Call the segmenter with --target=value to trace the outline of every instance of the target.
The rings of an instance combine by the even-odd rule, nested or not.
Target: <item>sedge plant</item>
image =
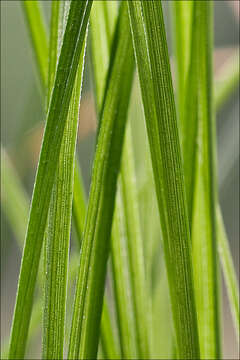
[[[41,358],[46,359],[224,359],[221,314],[222,289],[220,285],[220,267],[223,272],[237,338],[239,334],[239,293],[235,269],[219,203],[217,176],[216,113],[238,85],[239,79],[238,54],[236,50],[215,79],[213,63],[213,1],[173,1],[169,5],[172,16],[172,32],[175,68],[174,79],[170,62],[162,0],[99,1],[85,0],[52,0],[49,27],[42,11],[40,1],[22,1],[22,9],[31,44],[41,90],[41,96],[46,120],[33,191],[30,199],[6,149],[2,145],[2,181],[1,206],[22,252],[22,259],[10,336],[5,341],[2,358],[15,359],[27,358],[29,349],[41,332]],[[91,106],[95,108],[97,127],[89,191],[85,187],[82,168],[77,155],[78,123],[84,121],[81,114],[84,98],[84,67],[91,80],[94,100]],[[143,109],[140,117],[134,120],[133,102],[135,107]],[[139,176],[139,161],[144,177]]]

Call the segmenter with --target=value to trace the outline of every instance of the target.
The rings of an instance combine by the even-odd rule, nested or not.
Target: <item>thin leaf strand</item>
[[[125,4],[123,3],[121,10],[125,16],[120,17],[122,18],[119,28],[121,36],[119,42],[110,76],[108,92],[105,101],[94,162],[91,187],[80,262],[79,274],[75,299],[74,311],[68,358],[72,359],[83,358],[95,358],[97,351],[100,320],[108,254],[110,243],[110,234],[116,187],[117,176],[120,164],[121,151],[125,126],[127,107],[130,94],[133,70],[133,57],[131,43],[131,38],[128,32],[128,21]],[[132,65],[126,67],[127,63]]]
[[[192,262],[190,250],[189,225],[186,206],[179,140],[178,136],[176,115],[166,38],[160,1],[150,1],[144,2],[128,1],[136,58],[139,74],[147,128],[150,147],[162,229],[166,262],[170,291],[179,357],[185,359],[199,359],[199,352],[198,333],[194,295],[192,271]],[[152,102],[156,106],[153,110]],[[143,11],[142,16],[141,4]]]
[[[47,216],[60,150],[63,134],[76,73],[80,55],[84,40],[87,23],[92,2],[91,1],[81,2],[72,1],[70,8],[69,15],[60,55],[54,84],[54,88],[51,99],[40,157],[33,194],[29,220],[21,266],[17,296],[11,333],[9,356],[10,359],[23,358],[24,354],[29,324],[31,313],[35,286]]]

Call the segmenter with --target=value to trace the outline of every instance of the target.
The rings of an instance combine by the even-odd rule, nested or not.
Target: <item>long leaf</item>
[[[199,76],[198,71],[199,70],[197,61],[198,57],[199,42],[198,37],[201,29],[198,25],[198,18],[195,17],[191,22],[193,23],[192,30],[189,26],[188,31],[192,32],[192,45],[187,47],[184,39],[178,36],[177,39],[179,49],[185,46],[185,53],[189,52],[190,64],[188,68],[186,77],[187,81],[185,88],[183,84],[179,85],[183,90],[182,98],[185,105],[183,108],[184,115],[181,120],[183,122],[182,129],[184,128],[183,142],[182,146],[185,174],[185,178],[188,184],[193,183],[194,179],[194,175],[196,168],[196,156],[192,156],[196,151],[198,140],[198,132],[191,130],[197,126],[197,113],[198,80]],[[224,230],[224,226],[220,212],[220,208],[217,206],[218,247],[225,279],[228,286],[227,286],[234,322],[239,323],[237,315],[239,314],[239,307],[236,300],[239,292],[233,266],[232,265],[232,260],[227,238]],[[224,64],[215,80],[214,102],[216,111],[218,111],[237,85],[238,81],[239,68],[237,65],[238,54],[234,52],[229,60]],[[183,9],[187,6],[185,2],[175,2],[175,6],[182,9],[175,14],[175,22],[176,32],[179,26],[183,26],[184,20]],[[190,212],[192,207],[194,187],[192,186],[188,188],[188,201]],[[182,63],[177,67],[180,72],[182,66],[186,68],[186,64],[184,65]],[[205,296],[205,288],[201,289],[204,292],[203,297]],[[176,56],[177,62],[179,62],[179,56]],[[192,18],[195,13],[192,10]],[[203,197],[200,193],[199,198]]]
[[[57,0],[52,1],[52,11],[50,31],[49,62],[49,68],[47,106],[49,102],[51,94],[51,90],[54,82],[55,70],[57,59],[57,51],[59,51],[62,43],[58,44],[58,36],[61,34],[64,23],[64,3],[61,3]],[[74,183],[73,206],[73,215],[74,223],[77,234],[78,245],[81,246],[82,235],[86,214],[86,195],[84,189],[81,171],[77,159],[75,163]],[[102,313],[101,334],[101,343],[104,344],[104,353],[106,358],[119,358],[118,354],[118,350],[115,337],[113,333],[113,328],[107,307],[107,300]],[[106,31],[109,37],[109,32],[113,30],[114,22],[113,23],[114,18],[112,15],[116,13],[115,4],[107,4],[104,2],[95,2],[93,11],[91,11],[91,18],[93,18],[97,9],[100,10],[102,5],[104,8],[105,19],[108,25]],[[40,45],[37,43],[36,46],[32,46],[35,53]],[[39,71],[40,78],[42,78],[42,73]],[[46,36],[46,29],[42,36]],[[42,16],[40,12],[38,16]],[[48,42],[46,38],[44,42]],[[27,23],[28,27],[31,24]],[[31,28],[28,29],[31,33]],[[40,70],[39,67],[36,68]]]
[[[166,262],[170,291],[179,358],[199,358],[198,332],[193,287],[192,262],[190,250],[189,227],[186,204],[179,142],[176,115],[170,69],[162,11],[160,1],[152,1],[142,2],[128,1],[129,6],[133,37],[140,81],[150,147],[162,229]]]
[[[145,358],[149,357],[149,323],[148,319],[149,315],[147,288],[145,276],[143,249],[137,200],[135,174],[133,159],[132,141],[129,126],[127,131],[122,159],[121,172],[118,182],[119,193],[115,211],[115,218],[113,226],[113,236],[111,244],[115,296],[117,307],[118,322],[122,352],[122,356],[126,358],[136,357],[136,350],[139,358]],[[111,38],[108,34],[111,30],[107,31],[109,22],[113,23],[113,17],[108,14],[109,6],[107,2],[99,2],[94,5],[99,10],[103,10],[92,18],[92,54],[96,88],[97,103],[101,103],[103,97],[104,81],[99,81],[106,78],[104,66],[98,61],[99,57],[104,58],[108,63],[105,46],[100,44],[107,41],[109,49],[111,45]],[[134,316],[126,316],[126,313],[130,314],[134,310]],[[100,24],[95,19],[101,19],[101,14],[103,18]],[[112,3],[111,7],[116,11],[116,7]],[[131,289],[127,290],[126,281]],[[101,39],[97,36],[101,32]],[[123,240],[126,235],[127,241]],[[101,49],[105,50],[103,55]],[[130,273],[129,270],[128,262],[130,266]]]
[[[11,335],[9,358],[23,358],[32,308],[34,290],[41,251],[44,233],[53,184],[65,125],[70,101],[79,59],[84,40],[87,23],[92,2],[91,1],[81,2],[72,1],[70,6],[69,15],[60,55],[51,99],[40,157],[33,195],[27,232],[21,266],[17,296]]]
[[[105,357],[105,359],[121,359],[119,347],[116,341],[116,334],[114,333],[111,315],[110,312],[110,305],[106,296],[103,303],[103,305],[101,323],[101,327],[100,342],[102,351]]]
[[[73,319],[69,350],[69,358],[91,358],[96,356],[99,332],[100,315],[101,311],[107,260],[108,256],[110,235],[116,188],[117,175],[120,164],[121,151],[124,133],[127,109],[131,87],[131,80],[133,71],[133,58],[131,43],[131,38],[128,32],[128,21],[127,14],[120,19],[122,19],[119,25],[119,39],[112,68],[109,77],[109,85],[102,115],[101,123],[93,169],[91,187],[85,228],[80,263],[79,274],[76,293]],[[127,12],[124,3],[120,11]],[[132,65],[126,67],[127,62]]]
[[[143,243],[142,241],[136,191],[135,172],[133,161],[132,146],[132,141],[129,127],[128,126],[122,158],[121,173],[118,182],[119,193],[115,211],[115,218],[113,226],[112,251],[113,277],[114,281],[115,296],[117,307],[118,323],[120,334],[120,339],[123,357],[127,358],[136,357],[136,350],[139,358],[145,358],[149,357],[149,323],[148,319],[149,315],[147,288],[145,274],[143,252]],[[104,77],[104,68],[98,60],[101,50],[105,48],[100,42],[108,40],[109,48],[111,43],[111,37],[107,36],[107,29],[110,16],[105,12],[109,8],[108,3],[104,2],[94,4],[98,9],[102,9],[104,19],[100,25],[96,21],[96,17],[101,18],[101,13],[95,15],[92,21],[92,50],[96,89],[97,103],[101,103],[104,85],[99,79]],[[126,316],[126,313],[130,314],[134,310],[134,316]],[[131,289],[129,291],[126,285],[126,281]],[[106,58],[106,53],[99,57]],[[100,40],[97,34],[102,33]],[[100,50],[95,46],[100,44]],[[123,240],[126,235],[127,241]],[[129,270],[128,262],[130,265],[130,273]],[[133,344],[137,341],[136,345]]]
[[[87,207],[86,202],[86,194],[85,194],[80,171],[77,160],[75,164],[74,187],[74,195],[73,202],[74,200],[73,213],[74,221],[77,233],[77,237],[78,241],[79,249],[81,248],[83,231],[84,229],[84,224],[86,216]],[[100,336],[101,344],[102,351],[105,357],[111,359],[118,359],[120,358],[118,346],[116,342],[116,337],[113,331],[113,326],[112,321],[109,310],[109,303],[107,298],[105,298],[102,312],[101,325],[101,332]]]
[[[2,181],[1,204],[8,219],[12,229],[15,230],[16,240],[20,249],[22,249],[24,241],[25,232],[27,225],[27,219],[29,208],[29,204],[30,202],[15,168],[11,162],[9,157],[3,147],[1,147],[1,153],[2,159],[1,163]],[[35,301],[33,308],[29,330],[29,342],[39,333],[39,324],[41,323],[42,309],[42,299]],[[69,273],[69,287],[75,279],[77,266],[78,265],[77,260],[78,256],[76,255],[71,258]],[[9,345],[9,341],[4,341],[1,351],[2,355],[2,358],[7,358]],[[37,280],[40,290],[43,286],[42,277],[40,275]]]
[[[193,228],[192,232],[195,285],[197,306],[201,357],[205,359],[220,359],[221,355],[220,320],[219,306],[218,271],[217,235],[216,208],[217,203],[215,165],[215,122],[213,108],[213,87],[212,64],[212,3],[207,1],[198,1],[194,3],[194,19],[195,25],[198,30],[198,53],[197,60],[198,77],[199,81],[198,86],[198,142],[199,146],[196,173]]]
[[[126,234],[126,225],[124,211],[120,191],[120,177],[118,180],[118,191],[112,230],[111,251],[111,265],[109,268],[113,281],[114,302],[116,306],[117,324],[120,337],[121,356],[125,358],[135,358],[137,354],[135,318],[133,311],[132,293],[129,288],[131,284],[129,281],[129,267],[127,253],[127,245],[125,240]],[[92,59],[94,76],[95,92],[97,112],[100,112],[104,96],[104,90],[107,77],[106,65],[109,66],[110,58],[109,53],[111,49],[111,45],[113,34],[113,26],[109,30],[110,18],[113,25],[113,18],[109,9],[110,2],[101,1],[95,3],[91,18]],[[99,61],[99,57],[106,60],[103,63]],[[115,2],[114,7],[115,13],[117,4]],[[118,39],[115,35],[115,40],[118,41]],[[131,314],[130,316],[126,316],[126,314]],[[99,38],[99,33],[102,36]],[[101,344],[103,339],[101,338]]]
[[[45,289],[44,317],[43,326],[43,359],[62,359],[63,355],[66,299],[67,276],[71,222],[73,190],[74,162],[77,134],[79,111],[85,48],[85,46],[83,46],[68,113],[68,116],[64,131],[59,158],[48,216],[48,224],[46,228],[46,237],[45,241],[46,247],[46,266]],[[49,78],[55,71],[53,64],[57,62],[57,51],[53,51],[50,47],[50,67]],[[54,18],[59,17],[59,8],[53,2],[52,21],[52,26],[56,26]],[[57,47],[55,40],[55,33],[52,29],[51,33],[54,38],[50,40],[50,45]],[[65,3],[65,15],[68,11],[68,3]],[[59,35],[59,42],[62,43],[61,35]]]
[[[16,170],[11,162],[6,150],[1,145],[1,153],[2,159],[1,163],[2,181],[1,204],[8,219],[12,230],[15,230],[16,240],[20,249],[22,249],[24,242],[25,231],[27,226],[27,219],[30,201],[27,195]],[[39,330],[39,325],[41,321],[42,311],[42,298],[34,303],[29,330],[29,341],[35,337]],[[71,258],[69,272],[69,287],[71,287],[77,273],[78,265],[78,256],[80,255],[76,254]],[[3,359],[7,357],[9,345],[9,341],[4,341],[1,351]],[[43,280],[40,275],[37,279],[40,290],[43,286]],[[108,326],[107,320],[106,320],[103,326]],[[110,331],[105,332],[109,337]],[[118,358],[113,356],[109,356],[109,358]],[[106,349],[109,349],[108,345]]]

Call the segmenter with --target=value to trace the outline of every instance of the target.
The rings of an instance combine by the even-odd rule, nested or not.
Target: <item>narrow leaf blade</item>
[[[179,357],[197,359],[199,355],[198,333],[193,289],[192,262],[190,250],[189,227],[186,205],[180,149],[173,92],[170,69],[162,11],[160,1],[142,1],[142,10],[138,2],[128,1],[129,6],[133,37],[141,87],[150,147],[160,214],[169,284]],[[156,104],[153,110],[152,103]]]
[[[80,2],[72,1],[60,56],[59,59],[55,81],[49,109],[36,179],[33,195],[27,232],[24,249],[20,273],[16,303],[11,333],[11,337],[9,355],[9,359],[23,358],[32,308],[33,296],[42,245],[53,183],[65,124],[77,67],[84,39],[87,22],[92,2]]]
[[[122,144],[125,125],[127,108],[131,87],[131,81],[133,70],[133,57],[131,43],[131,38],[128,32],[128,19],[126,15],[126,10],[124,3],[121,10],[125,12],[125,16],[121,17],[122,21],[120,26],[121,36],[116,53],[114,65],[111,70],[108,90],[102,115],[101,123],[93,170],[91,188],[81,256],[79,274],[76,294],[71,336],[69,350],[69,358],[91,358],[96,356],[99,332],[99,326],[106,269],[109,247],[110,234],[116,187],[117,174],[119,169]],[[126,62],[130,62],[131,66],[126,67]],[[118,76],[121,71],[123,76]]]

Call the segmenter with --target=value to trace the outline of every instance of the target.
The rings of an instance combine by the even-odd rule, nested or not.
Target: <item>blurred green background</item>
[[[1,1],[1,141],[8,153],[30,197],[32,191],[44,123],[44,107],[29,39],[26,29],[20,1]],[[226,227],[237,272],[239,275],[239,89],[236,90],[217,115],[218,155],[219,185],[220,200]],[[14,235],[3,213],[1,219],[1,334],[2,341],[9,334],[11,321],[14,305],[21,254],[17,247]],[[90,183],[91,165],[95,136],[96,120],[90,75],[91,69],[88,55],[81,103],[79,137],[77,149],[87,189]],[[215,1],[215,28],[216,66],[222,63],[229,55],[232,49],[239,45],[239,1]],[[222,305],[223,311],[224,357],[228,359],[238,358],[238,351],[225,289],[223,285],[224,296]],[[135,96],[131,105],[131,114],[134,126],[136,126],[135,143],[136,147],[146,142],[144,131],[142,108],[138,90],[135,85]],[[165,1],[164,5],[170,52],[172,54],[170,18],[168,6],[169,1]],[[136,150],[138,184],[141,184],[145,166]],[[49,21],[50,7],[50,1],[42,1],[47,22]]]

